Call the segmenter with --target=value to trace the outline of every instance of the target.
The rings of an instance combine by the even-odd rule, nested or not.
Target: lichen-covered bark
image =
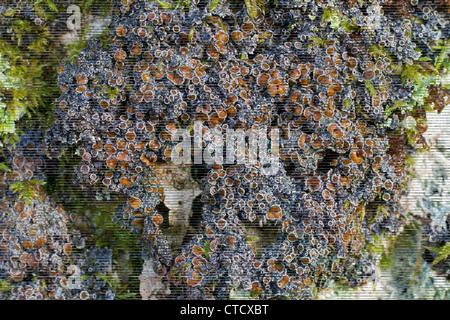
[[[60,95],[51,105],[52,123],[46,128],[45,149],[55,167],[72,166],[76,181],[67,182],[67,171],[51,172],[48,182],[64,175],[64,182],[51,188],[68,190],[62,201],[66,206],[91,201],[94,205],[109,199],[110,206],[103,204],[100,211],[75,209],[84,233],[92,233],[89,243],[111,244],[120,264],[131,251],[127,231],[139,238],[143,261],[142,270],[131,267],[133,274],[140,273],[140,294],[141,298],[226,299],[235,297],[309,299],[336,283],[352,287],[362,286],[376,278],[382,256],[379,249],[400,235],[419,255],[404,258],[396,251],[395,266],[419,264],[422,247],[433,246],[423,254],[427,262],[448,239],[445,183],[436,183],[435,178],[447,179],[446,159],[433,166],[433,183],[418,192],[423,196],[410,214],[402,206],[401,197],[409,181],[411,154],[426,148],[427,112],[434,110],[445,116],[449,92],[443,79],[448,69],[449,7],[444,1],[324,1],[304,0],[232,1],[115,1],[110,13],[82,15],[83,28],[70,33],[65,30],[49,44],[67,43],[70,57],[50,74],[57,78]],[[5,30],[12,26],[23,36],[8,39],[8,47],[25,48],[26,41],[36,44],[35,34],[16,27],[19,18],[32,30],[52,31],[69,18],[67,1],[60,1],[61,11],[47,0],[51,15],[36,1],[12,1],[0,5],[0,26]],[[227,138],[238,131],[263,132],[276,144],[276,174],[266,174],[270,155],[262,153],[256,162],[248,158],[243,162],[203,161],[175,166],[175,159],[199,148],[207,152],[228,150]],[[191,141],[191,149],[179,149],[179,132],[183,132]],[[0,93],[10,111],[14,95],[2,87]],[[231,154],[238,157],[253,154],[250,146]],[[6,188],[17,180],[10,174],[4,174]],[[115,286],[116,296],[127,297],[126,288]],[[33,185],[26,175],[15,188]],[[407,233],[412,222],[420,226],[420,233]],[[113,218],[117,229],[105,223],[104,217]],[[425,234],[428,238],[426,245],[416,242]],[[10,225],[18,231],[21,227],[14,218]],[[17,82],[14,87],[24,92],[25,84]],[[249,137],[243,140],[254,146],[259,143]],[[80,190],[86,193],[84,200],[76,199]],[[37,63],[38,55],[22,61]],[[25,113],[23,107],[19,117],[13,117],[14,125]],[[445,271],[446,260],[435,266]],[[17,62],[10,51],[7,62]],[[400,277],[391,269],[392,282]],[[36,126],[49,122],[33,120]],[[40,71],[35,79],[46,79]],[[25,49],[34,52],[36,45]],[[417,186],[413,181],[411,195]]]

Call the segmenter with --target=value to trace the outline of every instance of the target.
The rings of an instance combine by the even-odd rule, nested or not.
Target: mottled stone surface
[[[168,236],[170,244],[175,247],[179,247],[182,243],[184,237],[187,231],[191,231],[189,225],[189,220],[192,216],[193,200],[202,193],[199,186],[193,179],[191,175],[191,165],[183,165],[165,164],[157,164],[156,174],[164,190],[164,204],[169,210],[169,215],[168,219],[169,227],[166,233]]]

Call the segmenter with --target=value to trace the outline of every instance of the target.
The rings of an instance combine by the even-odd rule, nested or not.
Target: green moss
[[[330,28],[334,29],[343,28],[346,32],[351,32],[358,28],[356,24],[352,19],[341,14],[340,14],[338,9],[332,8],[328,8],[323,10],[322,21],[328,22],[330,27]]]
[[[310,49],[314,46],[321,47],[325,47],[326,43],[327,42],[323,39],[318,37],[310,37],[309,40],[311,41],[309,45],[308,43],[308,50],[312,50]]]
[[[25,180],[20,182],[14,183],[10,185],[10,190],[14,192],[19,194],[18,199],[19,200],[21,200],[25,202],[25,204],[30,204],[33,200],[34,199],[41,199],[38,187],[46,184],[45,183],[45,182],[41,180],[37,179],[33,179],[31,180]]]
[[[211,0],[209,5],[208,7],[210,12],[214,11],[214,10],[220,2],[220,0]]]
[[[427,57],[423,57],[413,64],[405,64],[402,69],[401,76],[403,83],[410,84],[413,88],[411,101],[401,108],[401,112],[412,111],[418,107],[424,107],[426,111],[433,111],[432,107],[426,104],[426,100],[429,95],[429,88],[432,86],[443,86],[442,80],[447,72],[446,67],[449,63],[448,55],[450,51],[450,41],[447,40],[447,42],[434,48],[439,52],[434,58],[434,64],[431,58]]]
[[[9,280],[0,280],[0,300],[5,300],[8,298],[8,294],[10,293],[13,286],[12,282]]]
[[[95,207],[98,211],[94,214],[92,221],[96,224],[96,229],[93,236],[95,240],[95,245],[99,247],[106,247],[113,250],[113,267],[117,276],[107,275],[97,275],[108,282],[114,290],[116,300],[122,300],[139,299],[138,293],[139,291],[139,276],[142,266],[141,246],[140,241],[136,235],[125,229],[120,229],[113,220],[110,203],[104,205]],[[126,260],[124,257],[130,257]]]
[[[450,242],[446,242],[445,245],[444,245],[440,247],[423,247],[437,254],[437,256],[433,262],[432,265],[434,265],[448,258],[450,254]]]
[[[88,40],[84,39],[80,39],[78,40],[73,42],[69,44],[66,48],[68,53],[67,54],[67,59],[69,62],[73,62],[77,59],[76,58],[82,51],[86,46],[88,42]]]
[[[46,24],[36,25],[33,21],[12,15],[11,21],[0,23],[0,30],[4,36],[0,40],[0,140],[2,144],[15,142],[20,132],[19,121],[25,117],[35,122],[48,123],[52,108],[52,102],[59,92],[56,83],[56,67],[58,60],[64,52],[58,49],[55,37],[51,35]],[[35,1],[33,5],[38,16],[42,13],[43,18],[52,19],[58,10],[52,1]],[[27,127],[30,123],[24,123]],[[5,32],[8,28],[10,32]],[[52,55],[47,54],[52,51]]]
[[[256,17],[258,13],[258,4],[256,0],[244,0],[249,15],[252,19],[256,18]]]
[[[200,248],[202,252],[208,260],[208,257],[209,259],[211,253],[210,244],[211,243],[210,240],[206,240],[202,246]]]

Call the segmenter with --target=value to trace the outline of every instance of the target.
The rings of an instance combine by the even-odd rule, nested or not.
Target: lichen
[[[421,231],[402,243],[423,248],[417,236],[423,231],[429,236],[429,255],[440,253],[448,232],[444,204],[428,197],[418,200],[431,219],[403,210],[401,198],[412,178],[412,155],[431,148],[425,137],[428,112],[442,113],[448,103],[448,8],[442,1],[352,1],[272,0],[148,1],[114,1],[110,12],[104,13],[111,21],[108,28],[94,36],[88,27],[65,40],[54,39],[48,21],[62,16],[65,2],[56,5],[51,1],[44,1],[25,1],[1,7],[1,28],[14,30],[1,50],[0,82],[9,84],[0,103],[13,111],[14,94],[21,106],[8,123],[18,124],[28,110],[51,111],[51,119],[31,122],[45,128],[46,161],[61,171],[42,178],[46,188],[22,179],[7,192],[21,192],[30,204],[50,200],[43,192],[47,191],[69,209],[90,202],[84,209],[72,213],[83,233],[93,237],[88,242],[104,247],[112,245],[112,256],[124,258],[135,244],[145,262],[139,271],[133,264],[129,273],[141,272],[142,298],[221,299],[244,297],[255,299],[314,299],[337,283],[346,287],[360,287],[376,278],[379,265],[397,264],[395,241],[404,239],[405,226],[417,223]],[[39,69],[37,59],[60,42],[78,39],[59,53],[68,58],[56,68]],[[115,283],[115,293],[128,294],[124,276],[99,274],[103,282]],[[57,76],[57,84],[48,92],[25,91],[26,86],[46,83]],[[250,134],[240,141],[249,148],[235,150],[229,145],[241,132]],[[4,180],[8,188],[14,180],[5,159]],[[52,105],[43,101],[57,90],[60,95]],[[15,76],[14,70],[28,63],[32,67]],[[192,143],[180,149],[180,134]],[[83,15],[95,1],[84,1]],[[253,158],[256,145],[260,150],[258,162]],[[225,150],[227,154],[226,163],[219,158]],[[116,223],[115,228],[105,222],[105,218]],[[419,297],[411,286],[411,298]],[[28,31],[40,29],[41,36]],[[102,17],[98,25],[110,22]],[[29,42],[24,54],[17,54]],[[444,258],[436,266],[446,263]]]

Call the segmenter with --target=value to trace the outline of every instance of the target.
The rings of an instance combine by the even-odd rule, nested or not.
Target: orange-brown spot
[[[284,96],[287,92],[289,88],[289,85],[283,82],[279,84],[277,88],[277,92],[280,96]]]
[[[227,224],[226,220],[222,219],[220,219],[217,223],[218,228],[220,229],[224,229],[227,225]]]
[[[128,187],[132,186],[132,182],[128,179],[124,177],[123,176],[120,180],[120,182],[123,186]]]
[[[215,36],[216,40],[222,41],[224,44],[228,42],[229,39],[228,34],[222,31],[221,31],[217,33],[216,34]]]
[[[70,255],[71,251],[72,253],[72,248],[71,244],[67,243],[63,246],[63,250],[64,254],[69,255]]]
[[[69,87],[66,85],[61,85],[60,88],[61,91],[65,93],[69,90]]]
[[[116,34],[119,36],[125,36],[126,32],[126,27],[122,25],[119,25],[116,29]]]
[[[203,252],[203,251],[200,246],[196,245],[195,244],[192,248],[192,252],[197,256],[201,256]]]
[[[251,32],[254,28],[253,24],[249,23],[247,23],[242,26],[242,30],[246,33],[247,33]]]
[[[290,97],[291,101],[297,104],[301,104],[302,102],[302,96],[299,90],[295,91]]]
[[[153,162],[157,159],[154,157],[153,156],[150,160],[146,155],[142,154],[140,158],[142,162],[144,162],[147,166],[151,166],[152,162]]]
[[[350,69],[354,69],[356,67],[357,61],[354,57],[350,57],[348,60],[348,66]]]
[[[156,80],[162,79],[165,75],[166,71],[165,65],[161,63],[158,65],[152,64],[150,67],[150,69]]]
[[[159,149],[161,147],[160,143],[155,140],[151,140],[149,143],[149,147],[152,149]]]
[[[314,115],[313,110],[311,107],[307,107],[304,111],[304,113],[303,113],[305,117],[309,120],[311,120],[313,116]]]
[[[313,118],[315,121],[319,121],[322,117],[322,113],[319,111],[317,110],[313,112]]]
[[[306,179],[306,186],[312,190],[313,191],[317,191],[320,189],[321,183],[320,179],[318,177],[314,176],[313,176]]]
[[[290,74],[290,78],[294,80],[297,80],[300,76],[301,74],[299,70],[297,69],[293,69]]]
[[[177,256],[175,259],[175,263],[179,264],[183,264],[186,260],[183,256],[179,255],[181,256]]]
[[[42,247],[46,242],[47,244],[47,239],[44,237],[42,236],[37,238],[34,244],[36,248]]]
[[[104,109],[108,108],[109,107],[109,103],[107,101],[103,100],[100,102],[100,106]]]
[[[124,139],[120,138],[121,139],[117,139],[116,142],[117,149],[124,150],[122,149],[126,149],[127,145],[127,143]]]
[[[218,49],[219,49],[218,51],[223,54],[226,53],[227,49],[225,45],[222,41],[216,41],[215,44]]]
[[[83,85],[87,84],[88,80],[85,74],[79,74],[76,76],[77,84],[79,85]]]
[[[105,152],[110,155],[116,152],[116,147],[115,149],[114,145],[109,143],[110,144],[106,144],[104,147]]]
[[[363,75],[364,79],[369,81],[373,79],[375,76],[375,75],[374,71],[370,70],[368,70],[364,72]]]
[[[141,204],[141,200],[139,198],[135,197],[131,197],[128,201],[128,204],[134,208],[139,208]]]
[[[307,257],[303,257],[299,260],[305,265],[308,265],[310,263],[310,259]]]
[[[280,219],[282,215],[282,211],[280,207],[281,206],[275,205],[271,207],[270,207],[269,211],[267,214],[267,218],[270,220],[275,220]]]
[[[31,241],[27,240],[24,240],[22,243],[23,250],[24,249],[29,249],[33,246],[32,245]]]
[[[359,164],[363,161],[363,152],[360,150],[355,150],[350,153],[350,158],[354,163]]]
[[[294,109],[294,115],[296,116],[298,116],[302,115],[303,111],[303,107],[301,106],[296,106]]]
[[[195,272],[192,273],[192,278],[189,278],[187,281],[187,283],[191,286],[196,286],[200,284],[202,277],[199,273]]]
[[[287,276],[283,276],[282,279],[279,280],[277,284],[278,284],[279,288],[284,288],[285,286],[289,281],[289,277]]]
[[[171,22],[172,19],[170,15],[166,13],[162,12],[160,16],[161,16],[161,20],[165,23],[167,24]]]
[[[238,30],[236,30],[231,33],[232,40],[233,39],[235,41],[239,41],[243,39],[244,37],[244,33]]]
[[[119,61],[124,60],[126,57],[126,52],[122,50],[120,50],[115,53],[114,58]]]
[[[133,220],[131,224],[133,228],[134,227],[142,230],[144,228],[145,220],[143,219],[137,219]]]
[[[228,117],[233,118],[236,116],[237,112],[236,108],[235,107],[231,107],[227,109],[227,111]]]
[[[335,124],[333,123],[328,126],[328,130],[334,138],[338,139],[342,138],[343,134],[343,131]]]
[[[306,144],[307,134],[303,133],[300,137],[298,141],[298,144],[300,148],[304,148]]]
[[[132,131],[128,131],[125,136],[126,140],[129,141],[134,141],[135,137],[136,137],[136,133]]]
[[[85,91],[86,90],[86,86],[83,85],[78,87],[77,86],[76,91],[79,93],[81,93]]]
[[[14,206],[15,211],[19,213],[23,212],[24,208],[25,207],[23,202],[16,202]]]
[[[182,76],[187,79],[192,79],[193,75],[192,70],[190,67],[186,66],[182,66],[179,68],[179,72],[183,75]]]
[[[169,73],[168,72],[167,77],[173,84],[177,85],[179,85],[183,84],[184,80],[184,78],[176,73],[175,72],[173,73]]]
[[[216,49],[212,44],[210,44],[207,51],[208,56],[214,59],[218,58],[219,57],[219,53]]]
[[[158,214],[157,214],[153,216],[152,217],[152,221],[158,226],[163,222],[163,218],[162,215]]]
[[[150,75],[148,73],[144,73],[141,75],[142,81],[147,82],[149,82],[151,78],[150,79]]]
[[[275,84],[272,83],[268,85],[268,92],[271,96],[275,97],[277,95],[278,91],[278,86]]]
[[[127,161],[128,159],[128,151],[124,150],[126,151],[121,152],[120,151],[117,155],[118,160],[121,161]]]
[[[39,262],[33,254],[29,254],[27,257],[27,262],[30,267],[34,268],[38,266],[39,264]]]
[[[210,243],[210,247],[211,251],[215,252],[217,248],[217,240],[212,240]]]
[[[323,139],[321,137],[317,137],[317,138],[313,140],[311,146],[312,144],[312,147],[316,149],[322,147],[323,145]]]
[[[269,83],[270,76],[267,74],[261,74],[257,79],[258,86],[259,85],[263,87],[267,87]]]
[[[330,85],[331,83],[331,77],[329,75],[325,75],[321,74],[323,75],[319,75],[317,79],[318,82],[323,85]]]

